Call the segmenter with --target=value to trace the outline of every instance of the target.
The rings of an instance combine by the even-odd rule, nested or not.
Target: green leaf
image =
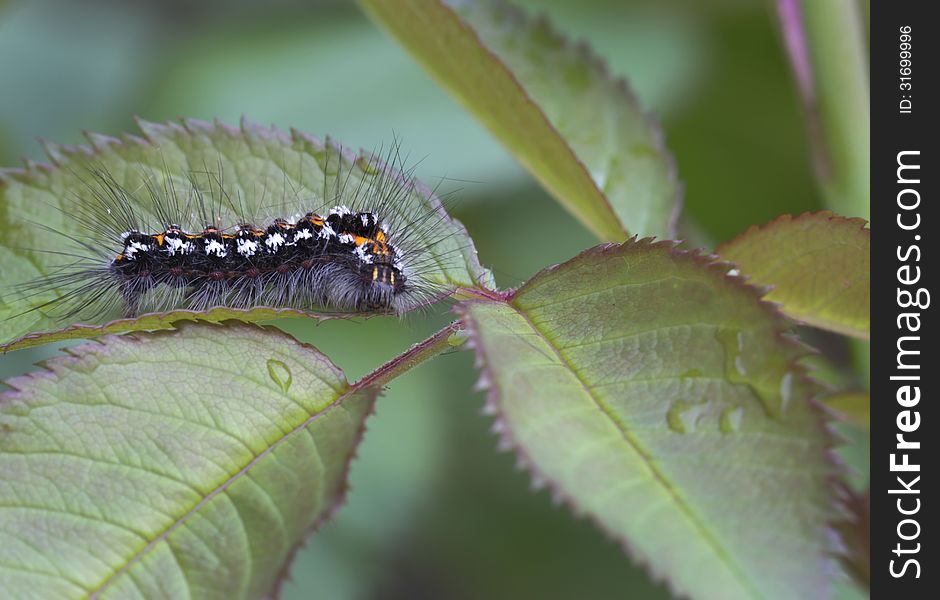
[[[676,594],[698,598],[825,597],[831,574],[826,522],[831,512],[829,437],[820,411],[810,401],[815,389],[797,364],[804,347],[785,335],[786,321],[739,278],[727,276],[727,264],[648,239],[594,248],[564,264],[542,271],[504,302],[478,301],[461,304],[482,368],[481,385],[489,388],[488,407],[498,415],[495,429],[504,435],[503,444],[515,448],[537,478],[631,549],[633,555],[670,583]]]
[[[0,395],[0,585],[11,597],[145,597],[256,598],[271,590],[287,558],[311,529],[330,515],[343,498],[347,468],[379,388],[348,384],[341,371],[316,350],[276,330],[244,325],[221,327],[186,324],[177,332],[103,338],[46,363],[43,371],[7,381],[13,389]]]
[[[53,252],[74,250],[66,236],[88,236],[76,218],[77,205],[94,201],[95,172],[106,171],[116,183],[134,195],[133,210],[155,222],[154,203],[146,185],[160,190],[171,185],[180,195],[195,185],[217,205],[224,226],[234,225],[240,216],[324,209],[337,204],[368,208],[373,192],[407,175],[400,172],[394,145],[390,154],[393,165],[365,152],[354,154],[328,138],[325,143],[294,129],[291,134],[242,121],[240,128],[188,120],[175,124],[163,125],[139,121],[144,137],[126,135],[120,139],[88,133],[90,146],[75,148],[45,144],[52,165],[28,163],[26,168],[0,171],[0,253],[7,287],[0,292],[0,330],[4,341],[37,330],[58,328],[65,324],[46,315],[44,310],[27,311],[56,297],[54,293],[23,299],[14,286],[35,281],[74,259]],[[479,265],[473,245],[462,225],[446,216],[439,199],[416,180],[413,186],[401,183],[401,193],[396,193],[393,213],[431,217],[434,227],[416,227],[413,236],[428,245],[428,259],[422,258],[422,275],[430,284],[449,289],[491,285],[490,275]],[[162,328],[177,318],[192,319],[190,311],[176,311],[156,317],[127,321],[109,330],[81,329],[86,334]],[[253,311],[217,312],[215,318],[231,318],[248,321],[269,318],[270,308]],[[239,216],[228,206],[240,202]],[[223,194],[236,202],[222,202]],[[76,336],[67,333],[57,339]]]
[[[545,20],[531,20],[515,9],[491,2],[420,0],[389,2],[382,0],[359,0],[368,13],[402,43],[445,87],[466,105],[571,213],[601,239],[618,241],[627,237],[627,231],[670,238],[680,190],[671,160],[662,143],[662,136],[656,124],[643,112],[624,81],[610,77],[601,61],[584,46],[575,46],[553,30]]]
[[[827,211],[806,213],[796,217],[785,215],[761,227],[754,226],[730,242],[719,247],[717,251],[722,257],[737,264],[743,274],[750,277],[753,284],[774,287],[767,295],[768,300],[779,303],[782,311],[791,318],[828,330],[865,339],[869,338],[870,322],[870,232],[863,219],[839,217]]]

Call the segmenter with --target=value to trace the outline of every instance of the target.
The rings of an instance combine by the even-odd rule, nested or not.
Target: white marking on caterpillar
[[[362,223],[364,227],[368,227],[369,225],[369,218],[366,214],[362,214],[360,218]]]
[[[294,234],[295,242],[297,240],[308,239],[313,237],[312,232],[308,229],[297,229]]]
[[[283,235],[279,232],[275,232],[267,237],[265,240],[265,244],[272,252],[276,252],[285,243],[285,239]]]
[[[318,234],[318,237],[322,239],[330,239],[336,236],[336,233],[328,223],[324,222],[322,228]]]
[[[341,217],[353,213],[347,206],[343,205],[338,205],[331,209],[329,214],[336,215]]]
[[[135,260],[137,252],[146,252],[150,250],[150,245],[141,243],[142,242],[133,241],[126,247],[124,251],[124,255],[130,260]]]
[[[392,250],[394,254],[393,266],[397,269],[402,273],[405,274],[404,257],[404,253],[398,247],[393,244],[389,244],[389,246]]]
[[[193,251],[193,246],[192,242],[188,240],[184,241],[183,239],[174,237],[165,237],[166,253],[169,256],[174,256],[177,254],[187,255]]]
[[[206,254],[210,256],[214,254],[219,258],[223,258],[227,256],[227,251],[225,248],[224,244],[214,239],[207,239],[205,242],[205,248]]]
[[[254,256],[258,250],[259,245],[255,240],[240,238],[236,240],[236,250],[239,255],[246,257]]]
[[[338,236],[338,241],[345,244],[352,243],[354,243],[355,239],[355,237],[349,234],[342,234]]]
[[[359,259],[362,263],[367,264],[373,264],[373,257],[366,252],[365,243],[356,247],[353,252]]]

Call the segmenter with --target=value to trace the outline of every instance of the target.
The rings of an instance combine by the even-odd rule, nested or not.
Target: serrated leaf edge
[[[868,221],[859,217],[845,217],[828,210],[822,211],[807,211],[797,215],[785,214],[779,216],[766,223],[758,225],[751,225],[747,229],[730,240],[721,244],[716,248],[715,253],[720,255],[730,247],[734,246],[744,238],[748,237],[759,231],[764,231],[774,229],[786,224],[822,220],[835,223],[839,226],[855,226],[854,228],[862,231],[870,237],[870,230]]]

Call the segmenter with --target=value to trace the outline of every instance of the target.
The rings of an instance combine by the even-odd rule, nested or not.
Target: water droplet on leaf
[[[742,423],[744,412],[744,408],[741,406],[726,406],[723,410],[720,416],[719,421],[720,428],[723,433],[733,433],[739,431]]]
[[[725,356],[725,377],[733,383],[748,383],[747,378],[747,371],[743,354],[745,343],[745,335],[743,331],[732,329],[721,329],[716,332],[716,337],[721,344],[723,348]]]
[[[707,408],[707,403],[701,402],[695,403],[681,400],[676,402],[672,405],[667,413],[667,425],[674,431],[680,433],[689,433],[695,430],[700,418]]]
[[[762,405],[767,416],[774,419],[780,419],[782,414],[790,400],[792,380],[792,374],[785,374],[781,380],[779,390],[768,390],[767,386],[761,387],[760,381],[754,381],[748,371],[749,357],[760,354],[760,349],[747,348],[748,337],[745,331],[730,329],[721,329],[716,333],[716,337],[723,347],[725,355],[725,377],[730,383],[745,385]]]
[[[292,374],[289,368],[284,362],[274,359],[268,359],[267,364],[268,374],[271,379],[283,392],[287,392],[292,383]]]

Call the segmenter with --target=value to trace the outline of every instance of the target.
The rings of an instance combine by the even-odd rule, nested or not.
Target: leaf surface
[[[785,215],[761,227],[754,226],[730,242],[719,247],[717,251],[723,258],[737,264],[743,273],[751,278],[752,283],[774,287],[767,295],[768,300],[780,303],[782,311],[790,317],[817,327],[865,339],[869,338],[870,324],[870,232],[862,219],[840,217],[826,211],[793,217]]]
[[[489,389],[489,409],[497,414],[496,428],[540,480],[626,546],[679,594],[697,598],[825,597],[832,577],[827,521],[831,515],[829,439],[821,411],[810,402],[816,390],[795,362],[805,350],[785,334],[786,321],[743,280],[726,275],[729,264],[675,248],[671,243],[632,240],[623,244],[596,247],[561,265],[543,271],[519,289],[508,302],[468,301],[461,306],[482,366],[482,384]]]
[[[247,216],[263,224],[277,216],[288,217],[344,204],[355,210],[375,210],[382,203],[394,225],[411,228],[408,242],[428,249],[420,258],[422,279],[443,290],[491,285],[490,275],[479,265],[473,245],[462,225],[448,216],[434,193],[402,172],[396,146],[375,156],[364,152],[356,154],[328,139],[324,142],[298,131],[285,132],[243,121],[240,127],[186,120],[178,124],[139,123],[144,137],[125,135],[121,139],[88,133],[90,146],[76,148],[45,144],[52,165],[29,163],[25,168],[0,171],[0,254],[6,287],[0,290],[0,333],[4,342],[31,332],[59,329],[70,324],[50,315],[46,308],[26,312],[58,296],[55,292],[31,296],[16,286],[37,281],[76,259],[61,252],[77,252],[70,237],[88,241],[89,233],[75,216],[100,213],[101,173],[106,173],[110,182],[127,192],[132,210],[157,232],[166,226],[155,208],[167,195],[185,198],[190,189],[197,189],[216,210],[223,227],[232,227]],[[270,309],[260,308],[258,315],[248,311],[226,311],[223,318],[260,321]],[[148,329],[149,320],[122,321],[127,330]],[[160,320],[169,324],[176,317],[187,319],[187,310],[164,314]],[[94,325],[120,316],[118,306]],[[109,243],[103,234],[90,241],[95,247]],[[93,335],[103,331],[87,328],[80,330]],[[381,193],[393,190],[387,201]]]
[[[330,515],[343,499],[347,469],[379,387],[350,385],[340,370],[316,350],[276,330],[244,325],[218,326],[183,324],[179,332],[105,337],[44,363],[44,370],[7,381],[11,389],[0,396],[0,588],[10,597],[82,598],[87,597],[257,598],[272,590],[289,555],[311,529]]]
[[[659,127],[645,114],[623,80],[611,78],[602,62],[584,46],[576,46],[552,29],[546,19],[534,20],[503,3],[427,0],[389,2],[382,0],[359,0],[369,14],[403,44],[438,80],[473,112],[571,213],[603,240],[620,241],[627,237],[627,232],[670,238],[680,190],[671,158],[663,146]]]

